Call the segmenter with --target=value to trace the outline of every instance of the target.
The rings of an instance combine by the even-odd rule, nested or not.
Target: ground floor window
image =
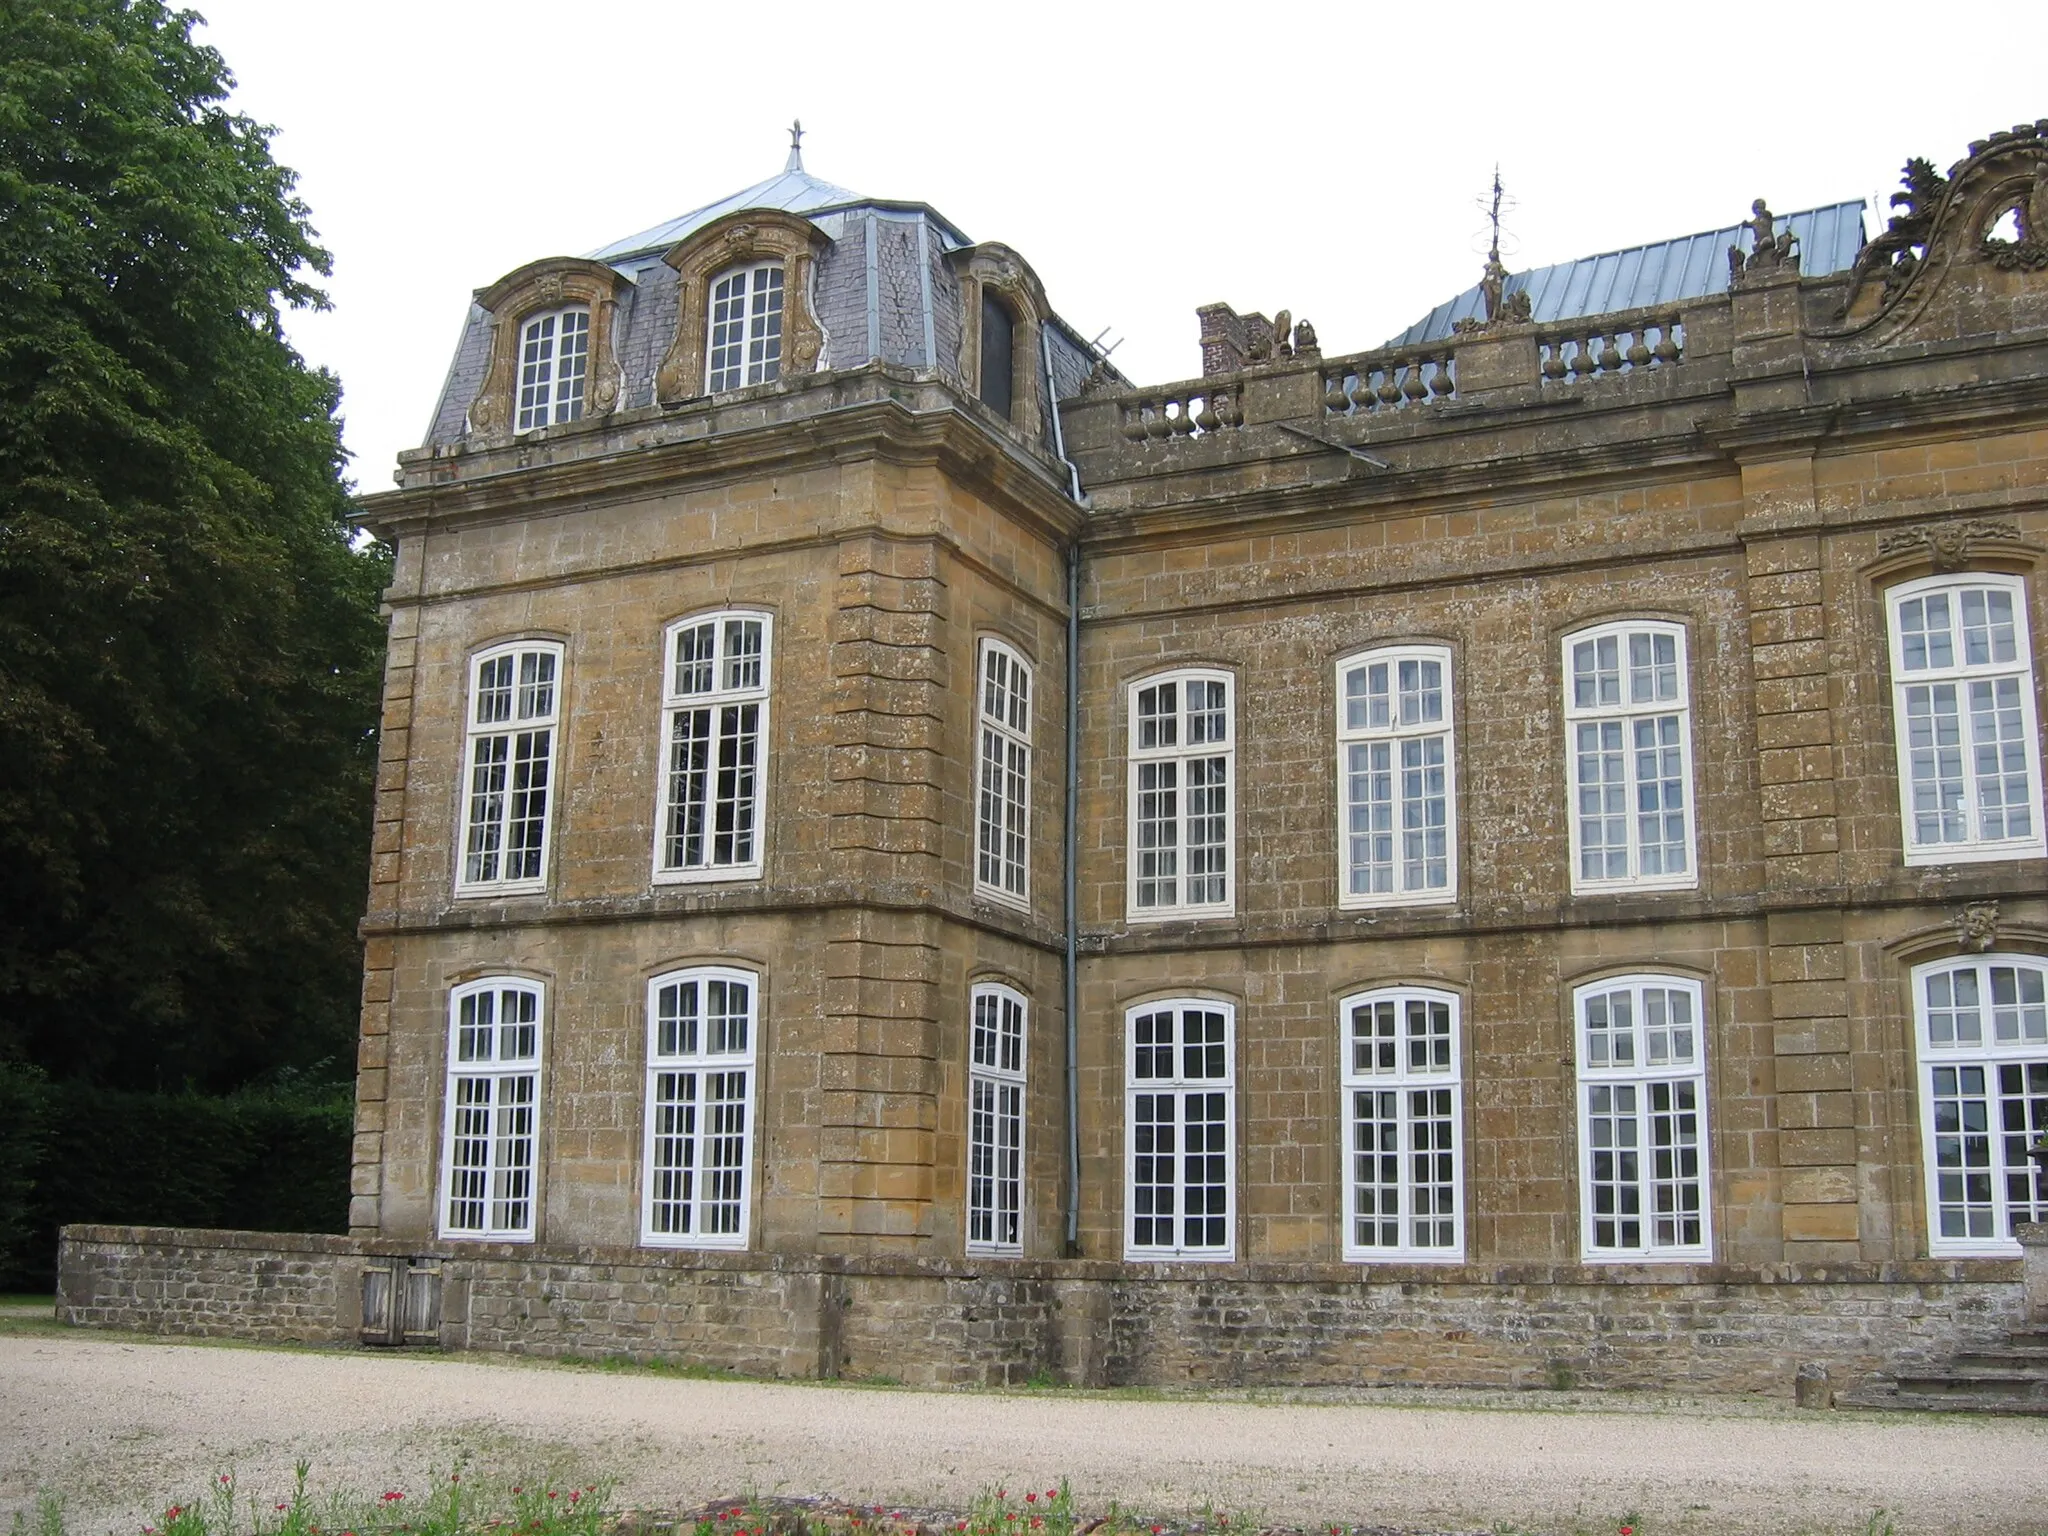
[[[541,1027],[544,993],[538,982],[491,977],[459,986],[451,993],[444,1124],[442,1232],[447,1236],[529,1241],[534,1235]]]
[[[2014,1223],[2048,1221],[2048,1174],[2027,1152],[2048,1135],[2048,960],[2021,955],[1989,955],[1923,964],[1912,972],[1930,1245],[1932,1256],[2018,1255]]]
[[[1701,986],[1691,979],[1653,974],[1608,978],[1576,989],[1581,1194],[1582,1256],[1589,1260],[1711,1258],[1709,1179]]]
[[[967,1248],[972,1252],[1021,1253],[1022,1242],[1024,1116],[1027,1003],[1023,996],[1005,985],[983,984],[972,989],[970,1033]]]
[[[745,1249],[749,1237],[755,1056],[758,1027],[758,977],[747,971],[706,967],[673,972],[655,978],[648,986],[648,1038],[642,1241],[652,1246]]]
[[[1136,1006],[1126,1014],[1127,1066],[1126,1132],[1127,1196],[1126,1255],[1132,1258],[1228,1259],[1234,1256],[1234,1009],[1227,1003],[1204,1000],[1176,1000]]]
[[[1396,988],[1353,995],[1339,1004],[1346,1134],[1344,1255],[1349,1260],[1461,1260],[1464,1254],[1461,1208],[1461,1109],[1457,996],[1432,989]]]

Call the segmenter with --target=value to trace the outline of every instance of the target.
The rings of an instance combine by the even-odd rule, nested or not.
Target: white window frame
[[[442,1238],[486,1241],[531,1242],[536,1234],[539,1193],[543,1042],[546,1020],[546,988],[539,982],[507,975],[476,979],[451,989],[449,1000],[438,1228]],[[482,1133],[459,1123],[465,1110],[480,1109],[488,1120]],[[478,1207],[475,1221],[458,1223],[459,1207]],[[507,1023],[508,1001],[523,1015]],[[463,1176],[476,1181],[469,1190],[457,1187]]]
[[[487,897],[543,892],[547,887],[562,713],[564,650],[558,642],[522,640],[496,645],[475,654],[469,662],[462,775],[459,794],[454,891],[457,897]],[[538,842],[519,844],[521,874],[506,875],[512,834],[538,821]],[[536,794],[541,802],[536,815],[531,804]]]
[[[1153,674],[1130,682],[1126,687],[1127,755],[1127,919],[1149,921],[1232,915],[1235,909],[1237,767],[1235,759],[1235,679],[1228,671],[1192,667]],[[1223,870],[1191,873],[1188,835],[1190,778],[1197,768],[1213,776],[1219,762],[1223,802],[1221,842],[1205,841],[1201,846],[1211,860],[1219,849]],[[1151,851],[1171,854],[1172,875],[1148,877],[1141,866],[1145,828],[1160,818],[1141,819],[1141,811],[1159,803],[1146,797],[1171,793],[1172,841]],[[1140,703],[1145,692],[1164,687],[1175,689],[1172,742],[1144,745]],[[1188,687],[1193,684],[1222,686],[1221,741],[1208,733],[1216,728],[1214,706],[1191,712],[1188,707]],[[1187,901],[1188,882],[1197,877],[1206,883],[1220,879],[1221,899]],[[1158,879],[1172,879],[1174,900],[1156,901]],[[1203,716],[1204,740],[1190,744],[1192,713]],[[1155,789],[1144,787],[1148,775],[1172,781]],[[1140,896],[1149,890],[1156,900],[1141,904]],[[1218,786],[1213,782],[1200,786],[1213,796]],[[1218,820],[1211,810],[1202,819]]]
[[[647,1045],[641,1171],[641,1244],[648,1247],[745,1251],[750,1241],[756,1153],[761,984],[757,972],[724,966],[695,966],[652,977],[646,988]],[[713,1199],[707,1188],[707,1144],[716,1135],[727,1157],[717,1168],[728,1181]],[[704,1116],[714,1108],[740,1116],[738,1131],[707,1125]],[[686,1214],[683,1230],[662,1229],[657,1213],[679,1209]],[[729,1034],[714,1039],[714,1017],[729,1030],[736,1019],[745,1039],[735,1048]],[[674,1167],[666,1162],[677,1142],[687,1142],[686,1162]],[[713,1016],[713,988],[724,988],[725,1010]],[[729,988],[745,988],[744,1008],[733,1010]],[[674,1108],[689,1112],[682,1128],[666,1116]],[[694,1014],[684,1012],[685,990],[694,988]],[[717,1213],[716,1231],[703,1230],[708,1211]],[[671,1010],[664,994],[676,992],[678,1006]],[[743,1077],[737,1096],[731,1091],[734,1074]],[[729,1160],[734,1141],[739,1145],[737,1167]],[[682,1094],[681,1078],[689,1078],[687,1099]],[[712,1098],[714,1080],[725,1092]],[[682,1191],[670,1181],[680,1173]]]
[[[1707,1032],[1703,987],[1697,980],[1667,973],[1644,972],[1605,977],[1576,986],[1572,992],[1579,1171],[1581,1257],[1587,1263],[1711,1260],[1713,1253],[1711,1135],[1706,1062]],[[1638,1199],[1639,1241],[1601,1243],[1597,1177],[1603,1148],[1593,1126],[1596,1115],[1618,1119],[1625,1113],[1631,1118],[1636,1160],[1632,1184]],[[1690,1178],[1679,1169],[1663,1180],[1656,1161],[1654,1089],[1672,1090],[1672,1114],[1683,1114],[1681,1089],[1690,1089],[1695,1166]],[[1608,1060],[1602,1062],[1589,1025],[1590,1004],[1619,994],[1630,998],[1629,1061],[1621,1061],[1608,1028]],[[1657,1187],[1692,1185],[1698,1212],[1698,1240],[1687,1242],[1681,1230],[1668,1240],[1658,1240]],[[1660,1028],[1643,1002],[1646,991],[1680,995],[1689,1001],[1690,1025],[1677,1022],[1666,1006],[1666,1039],[1662,1061],[1653,1038]],[[1690,1028],[1689,1062],[1675,1055],[1679,1030]],[[1683,1221],[1683,1198],[1671,1216]]]
[[[1127,1259],[1150,1261],[1228,1261],[1235,1258],[1238,1208],[1235,1071],[1236,1009],[1232,1003],[1201,997],[1177,997],[1134,1005],[1125,1012],[1125,1184],[1124,1251]],[[1189,1173],[1193,1171],[1184,1135],[1189,1107],[1198,1108],[1210,1145],[1194,1156],[1221,1161],[1220,1180],[1213,1162],[1199,1171],[1205,1206],[1221,1198],[1221,1240],[1187,1241]],[[1140,1132],[1159,1123],[1156,1106],[1147,1104],[1163,1093],[1173,1099],[1173,1145],[1165,1155],[1171,1164],[1164,1180],[1159,1179],[1157,1143]],[[1171,1213],[1141,1211],[1140,1172],[1152,1172],[1147,1189],[1170,1188],[1173,1206]],[[1204,1035],[1212,1031],[1214,1015],[1222,1019],[1221,1042],[1202,1040],[1191,1055],[1184,1037],[1189,1014],[1202,1015]],[[1141,1020],[1170,1015],[1172,1040],[1160,1047],[1154,1030],[1150,1043],[1141,1043]],[[1209,1226],[1220,1219],[1212,1208],[1199,1217]],[[1160,1222],[1166,1223],[1170,1241],[1158,1242]],[[1187,1102],[1198,1094],[1206,1102],[1193,1107]],[[1167,1072],[1158,1073],[1163,1048]]]
[[[514,415],[515,435],[580,420],[584,411],[591,355],[591,313],[586,306],[576,305],[531,314],[520,321],[518,368]]]
[[[1572,893],[1692,889],[1698,886],[1697,795],[1691,728],[1690,673],[1686,628],[1675,622],[1632,618],[1579,629],[1564,637],[1561,645]],[[1617,753],[1601,742],[1602,767],[1618,766],[1619,816],[1610,802],[1598,819],[1611,825],[1618,820],[1624,832],[1625,873],[1590,875],[1584,871],[1581,728],[1616,726]],[[1640,729],[1648,725],[1660,738],[1649,745],[1659,756],[1659,783],[1669,783],[1661,774],[1674,750],[1682,802],[1682,848],[1686,869],[1644,873],[1645,843],[1642,834]],[[1612,639],[1617,643],[1617,700],[1600,703],[1596,675],[1594,703],[1583,704],[1578,700],[1575,648]],[[1660,694],[1654,643],[1658,638],[1673,641],[1675,698]],[[1631,698],[1639,676],[1631,652],[1637,637],[1650,637],[1649,698]],[[1675,721],[1675,729],[1667,733],[1664,724]],[[1652,814],[1669,816],[1668,806]]]
[[[1002,983],[978,983],[971,988],[969,1022],[967,1227],[965,1245],[968,1254],[1021,1256],[1026,1213],[1025,1148],[1028,1131],[1028,1088],[1029,1002],[1021,992]]]
[[[1448,646],[1403,644],[1377,647],[1348,656],[1336,662],[1339,907],[1354,908],[1455,903],[1458,889],[1456,764],[1452,657]],[[1427,856],[1409,858],[1412,838],[1428,836],[1430,808],[1441,801],[1444,873],[1441,882],[1430,883]],[[1391,888],[1385,891],[1358,890],[1362,875],[1376,860],[1359,861],[1360,843],[1385,838]],[[1373,671],[1385,668],[1387,720],[1374,722]],[[1416,688],[1403,689],[1403,668],[1417,668]],[[1382,807],[1387,826],[1358,826]],[[1388,759],[1383,767],[1360,757],[1381,748]],[[1431,690],[1421,669],[1437,666],[1438,686]],[[1426,758],[1433,745],[1440,750],[1441,762],[1407,761],[1408,757]],[[1434,770],[1441,781],[1433,794],[1427,778]],[[1414,719],[1403,720],[1413,694]],[[1436,717],[1428,718],[1433,693]],[[1418,815],[1421,825],[1408,825]]]
[[[720,270],[706,285],[706,394],[714,394],[776,381],[780,376],[790,295],[784,262],[770,259]],[[740,314],[720,316],[722,308],[738,298]],[[737,296],[720,292],[734,280],[743,285]],[[772,296],[772,306],[763,301]]]
[[[1463,1124],[1461,1002],[1457,994],[1438,988],[1396,985],[1351,994],[1337,1005],[1342,1094],[1343,1257],[1350,1262],[1462,1262],[1465,1256],[1465,1140]],[[1373,1186],[1374,1204],[1390,1188],[1397,1206],[1393,1212],[1362,1213],[1366,1184]],[[1394,1228],[1392,1242],[1366,1242],[1361,1235],[1362,1221],[1372,1221],[1376,1240]],[[1418,1212],[1419,1192],[1435,1210]],[[1375,1100],[1366,1114],[1359,1100],[1369,1093]]]
[[[2014,1219],[2048,1221],[2048,1175],[2026,1156],[2026,1147],[2048,1129],[2048,958],[2018,953],[1949,956],[1915,966],[1910,973],[1930,1257],[2019,1257],[2023,1251],[2011,1232]],[[1975,998],[1966,1003],[1954,983],[1960,972],[1976,978]],[[1982,1112],[1982,1125],[1972,1122],[1962,1101],[1974,1098]],[[1999,998],[1999,971],[2013,976],[2010,998]],[[1956,1105],[1954,1116],[1943,1113],[1945,1099]],[[1943,1205],[1959,1207],[1951,1220]],[[2016,1197],[2032,1193],[2031,1205]],[[1998,1081],[2014,1073],[2018,1082]]]
[[[1033,670],[1012,646],[991,637],[980,643],[977,673],[977,762],[975,894],[1027,909],[1030,901],[1030,854]]]
[[[2019,577],[1983,571],[1925,577],[1894,586],[1885,595],[1903,857],[1908,866],[2038,857],[2048,854],[2048,818],[2043,818],[2043,785],[2026,583]],[[1929,597],[1947,596],[1951,658],[1970,634],[1962,609],[1967,593],[2001,593],[2010,602],[2014,645],[2011,659],[1954,660],[1947,666],[1910,663],[1926,656],[1926,644],[1915,645],[1905,626],[1906,608],[1916,605],[1923,616]],[[1939,768],[1935,766],[1937,803],[1922,809],[1914,759],[1927,754],[1912,741],[1917,722],[1928,718],[1935,696],[1943,689],[1955,690],[1954,800],[1949,808],[1940,806]],[[2009,699],[1994,709],[2004,747],[1997,774],[1985,775],[1976,757],[1984,748],[1960,737],[1966,730],[1973,738],[1985,714],[1964,699],[1969,690],[2009,685]],[[1998,797],[2023,772],[2026,833],[1985,835],[1986,779],[2000,780]],[[1921,822],[1927,816],[1961,816],[1964,834],[1953,840],[1920,840]],[[2010,757],[2014,746],[2020,751],[2018,773]]]
[[[682,618],[665,627],[662,650],[663,708],[656,769],[657,791],[652,879],[655,885],[757,879],[763,875],[774,630],[773,615],[752,609],[723,609]],[[705,760],[698,770],[705,792],[690,803],[702,819],[697,862],[673,862],[677,838],[672,827],[678,815],[677,731],[684,718],[709,717]],[[730,774],[736,785],[745,771],[746,734],[742,728],[748,710],[754,710],[755,728],[751,735],[751,795],[720,796],[720,784]],[[685,637],[696,637],[707,627],[712,631],[714,651],[683,662],[677,653]],[[736,629],[758,625],[758,650],[749,657],[734,646]],[[681,686],[685,666],[707,678],[702,691]],[[718,812],[730,804],[734,824],[722,833],[717,826]],[[719,861],[719,841],[730,836],[732,857]],[[747,857],[737,857],[744,820]]]

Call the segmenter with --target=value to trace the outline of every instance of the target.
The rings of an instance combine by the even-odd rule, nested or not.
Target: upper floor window
[[[535,982],[491,977],[459,986],[451,993],[444,1121],[442,1235],[529,1241],[535,1233],[535,1183],[543,989]]]
[[[458,895],[510,894],[542,889],[545,877],[553,751],[559,715],[560,645],[524,642],[488,650],[472,660],[466,758],[468,766],[462,856],[456,890]]]
[[[1129,914],[1137,919],[1230,913],[1234,899],[1231,865],[1234,736],[1230,679],[1225,673],[1188,671],[1142,680],[1129,689]]]
[[[1696,885],[1686,644],[1684,630],[1674,623],[1630,621],[1578,632],[1564,640],[1565,714],[1569,733],[1570,831],[1574,891],[1688,888]]]
[[[1135,1006],[1126,1015],[1127,1062],[1126,1131],[1127,1201],[1126,1257],[1226,1259],[1234,1257],[1234,1010],[1229,1004],[1202,1000],[1176,1000]]]
[[[1695,981],[1666,975],[1640,975],[1605,979],[1576,989],[1582,1255],[1589,1261],[1637,1258],[1710,1258],[1709,1181],[1701,986]]]
[[[1907,582],[1888,593],[1895,732],[1907,864],[1924,864],[2035,856],[2048,852],[2043,829],[2040,760],[2024,582],[2015,577],[1974,573]]]
[[[983,640],[980,653],[977,849],[976,890],[1014,903],[1028,900],[1031,739],[1031,668],[1008,647],[997,641]]]
[[[653,1246],[745,1249],[748,1243],[754,1074],[758,1029],[758,980],[751,972],[707,966],[657,976],[648,986],[648,1038],[642,1241]]]
[[[1343,808],[1340,860],[1343,876],[1340,906],[1359,906],[1451,900],[1455,894],[1455,774],[1451,716],[1451,658],[1443,647],[1388,647],[1339,662],[1338,772]]]
[[[520,432],[578,420],[583,416],[591,339],[589,309],[576,306],[529,317],[521,327],[518,394],[515,431]]]
[[[2014,1223],[2048,1221],[2048,1170],[2029,1158],[2028,1149],[2048,1134],[2048,962],[2033,956],[1995,954],[1919,965],[1912,974],[1931,1256],[2019,1255]]]
[[[1014,359],[1015,323],[1008,308],[984,285],[981,295],[979,398],[1005,419],[1012,415],[1014,392]]]
[[[711,285],[706,372],[706,392],[714,393],[777,380],[781,371],[784,309],[785,269],[781,262],[767,262],[734,269],[718,276]]]
[[[658,881],[758,876],[762,871],[761,825],[771,658],[772,619],[760,613],[725,613],[684,620],[668,628],[665,643],[663,739],[667,747],[654,875]]]
[[[1345,1258],[1355,1260],[1397,1259],[1455,1261],[1463,1258],[1460,1071],[1457,996],[1436,990],[1399,988],[1354,995],[1339,1004],[1348,1139],[1344,1188]]]
[[[1022,1253],[1022,1160],[1025,1121],[1027,1001],[1008,986],[990,983],[973,987],[970,1028],[967,1247],[970,1252]]]

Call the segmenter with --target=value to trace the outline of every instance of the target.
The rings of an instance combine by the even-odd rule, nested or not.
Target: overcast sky
[[[1056,308],[1087,337],[1107,329],[1123,371],[1148,383],[1199,372],[1194,307],[1212,300],[1314,320],[1326,353],[1372,348],[1475,279],[1484,245],[1481,200],[1497,161],[1515,206],[1507,218],[1515,270],[1737,222],[1760,195],[1778,212],[1889,193],[1908,154],[1948,166],[1988,131],[2048,115],[2048,5],[2036,0],[1923,7],[1781,3],[1650,5],[1325,4],[701,4],[421,0],[191,0],[238,79],[237,106],[268,125],[335,260],[331,312],[289,322],[302,353],[340,375],[355,478],[364,492],[388,488],[395,453],[421,439],[473,290],[542,255],[579,254],[770,176],[783,165],[790,119],[802,117],[808,170],[860,194],[930,203],[977,240],[1004,240],[1034,264]]]

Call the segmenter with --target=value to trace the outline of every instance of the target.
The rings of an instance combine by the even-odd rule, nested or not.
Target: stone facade
[[[439,1255],[448,1343],[553,1353],[675,1354],[737,1369],[926,1380],[1551,1382],[1784,1390],[1815,1360],[1849,1376],[1921,1361],[2013,1322],[2021,1307],[2017,1247],[1935,1257],[1912,968],[1954,956],[2048,956],[2048,862],[2035,851],[1941,863],[1906,847],[1887,597],[1902,582],[1965,571],[2017,579],[2038,723],[2048,583],[2048,138],[2032,126],[1986,141],[1847,266],[1807,263],[1761,204],[1717,278],[1638,310],[1551,315],[1522,295],[1421,341],[1326,358],[1311,326],[1205,306],[1201,379],[1133,389],[1061,324],[1022,258],[904,205],[839,205],[670,228],[670,261],[629,253],[605,344],[624,374],[602,414],[522,434],[463,425],[493,336],[514,336],[526,311],[476,314],[428,443],[362,518],[397,547],[367,945],[351,1246],[304,1253]],[[1686,990],[1701,1010],[1705,1234],[1687,1256],[1603,1257],[1587,1227],[1582,991],[1600,980],[1649,974]],[[1351,1126],[1339,1000],[1401,985],[1457,1000],[1456,1263],[1346,1262]],[[651,978],[714,963],[752,973],[759,995],[744,1253],[644,1247]],[[1603,623],[1681,636],[1688,858],[1683,879],[1577,890],[1565,638]],[[759,876],[667,882],[649,875],[663,788],[664,635],[675,620],[732,609],[772,617]],[[1375,646],[1428,646],[1448,659],[1453,881],[1427,900],[1362,904],[1345,893],[1338,662]],[[1166,998],[1230,1009],[1226,1251],[1207,1264],[1134,1263],[1130,1018]],[[1133,905],[1133,685],[1179,667],[1224,681],[1232,724],[1227,902],[1160,921]],[[529,1244],[466,1243],[447,1230],[451,990],[489,976],[543,988]],[[502,895],[459,894],[473,658],[514,641],[560,646],[560,715],[541,885]],[[802,264],[818,367],[717,395],[669,399],[652,370],[706,319],[679,315],[675,269],[698,304],[726,248]],[[970,996],[998,982],[1029,1002],[1015,1252],[969,1252]],[[993,639],[1032,668],[1027,899],[978,883],[977,655]],[[79,1321],[137,1321],[106,1297],[124,1263],[247,1267],[232,1245],[88,1231],[68,1240],[65,1304]],[[989,324],[1011,328],[1008,405],[992,410],[974,366]],[[207,1313],[160,1290],[165,1327]]]

